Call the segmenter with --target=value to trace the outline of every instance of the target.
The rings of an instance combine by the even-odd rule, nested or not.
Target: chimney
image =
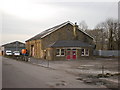
[[[74,40],[77,40],[77,32],[76,32],[78,28],[77,22],[76,21],[74,27],[73,25],[73,30]]]

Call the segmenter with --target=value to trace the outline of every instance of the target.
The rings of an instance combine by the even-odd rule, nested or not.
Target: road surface
[[[2,89],[2,57],[0,55],[0,90]]]
[[[77,76],[70,74],[64,71],[51,69],[52,68],[47,68],[35,65],[25,62],[21,61],[17,61],[12,59],[4,58],[3,56],[2,60],[3,64],[1,65],[3,65],[2,72],[2,88],[104,88],[104,86],[102,87],[98,85],[99,86],[95,85],[92,85],[86,84],[79,80],[76,80]]]

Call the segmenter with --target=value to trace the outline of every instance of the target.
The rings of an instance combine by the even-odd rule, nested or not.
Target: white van
[[[14,50],[13,55],[18,56],[20,56],[20,52],[19,51],[15,51]]]
[[[8,50],[6,50],[6,55],[12,55],[12,51]]]

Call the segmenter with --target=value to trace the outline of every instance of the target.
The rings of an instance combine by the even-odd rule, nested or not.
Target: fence
[[[96,56],[108,56],[106,57],[110,56],[114,56],[116,57],[120,56],[120,50],[97,50],[99,51],[95,50],[93,54]]]

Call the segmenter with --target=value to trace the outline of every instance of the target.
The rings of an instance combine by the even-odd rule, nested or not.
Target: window
[[[60,56],[60,49],[56,49],[56,56]]]
[[[11,45],[15,47],[16,47],[16,44]]]
[[[65,50],[63,49],[56,49],[56,56],[64,56],[65,54]]]
[[[72,49],[72,51],[76,51],[76,49]]]
[[[85,49],[82,49],[81,52],[81,56],[84,56],[85,54]]]
[[[20,44],[20,47],[24,47],[24,44]]]
[[[89,49],[81,49],[81,56],[89,56]]]
[[[61,49],[61,56],[64,56],[65,54],[65,53],[64,49]]]
[[[89,51],[90,50],[86,49],[85,54],[87,56],[89,56]]]

